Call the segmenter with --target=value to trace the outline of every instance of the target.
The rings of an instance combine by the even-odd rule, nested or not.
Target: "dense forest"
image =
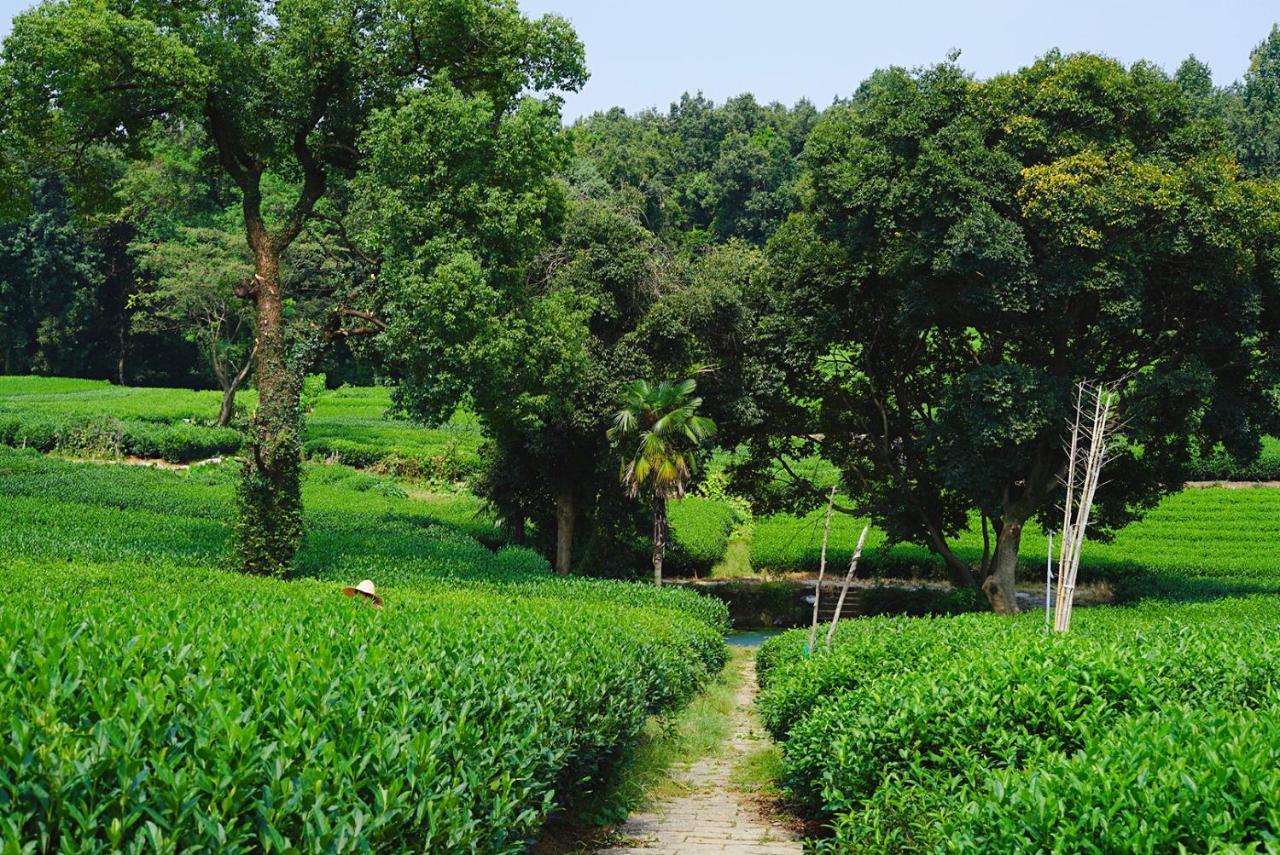
[[[355,32],[338,52],[229,32],[216,52],[198,23],[176,13],[143,45],[132,28],[142,19],[111,12],[95,24],[54,6],[18,17],[0,64],[0,159],[9,219],[0,228],[0,350],[4,371],[224,390],[223,424],[236,423],[235,391],[255,384],[261,397],[242,500],[244,567],[266,573],[287,565],[298,538],[296,409],[302,376],[394,386],[397,412],[430,425],[463,407],[476,414],[488,440],[476,486],[520,539],[534,536],[562,571],[631,565],[644,523],[619,489],[609,433],[626,383],[697,376],[701,403],[731,461],[729,488],[768,509],[815,507],[827,487],[796,472],[794,461],[820,457],[834,466],[854,511],[870,514],[893,540],[921,543],[943,558],[957,583],[1010,589],[1022,528],[1053,508],[1067,389],[1084,377],[1126,384],[1128,432],[1098,514],[1102,536],[1151,507],[1198,457],[1223,452],[1247,461],[1275,426],[1278,238],[1280,160],[1280,29],[1259,43],[1243,81],[1221,88],[1194,56],[1170,74],[1154,65],[1051,52],[1019,71],[979,82],[955,54],[932,68],[880,70],[826,109],[684,95],[664,111],[609,110],[563,125],[558,96],[586,80],[583,46],[561,18],[526,19],[507,4],[459,4],[425,37],[376,20],[356,23],[402,64],[391,69],[365,55]],[[978,568],[956,557],[947,544],[977,514],[992,541]],[[457,49],[476,32],[475,14],[505,39]],[[263,67],[246,70],[235,57],[259,50]]]

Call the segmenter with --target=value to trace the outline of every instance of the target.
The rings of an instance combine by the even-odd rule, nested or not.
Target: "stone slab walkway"
[[[751,712],[757,688],[754,661],[752,657],[745,661],[743,680],[739,689],[728,749],[723,756],[707,757],[673,770],[673,779],[687,789],[679,795],[664,799],[642,813],[633,814],[616,832],[614,846],[599,851],[599,855],[650,855],[667,852],[673,855],[700,855],[705,852],[726,855],[800,855],[803,851],[800,837],[781,824],[766,819],[744,794],[735,791],[731,783],[732,771],[736,760],[757,749],[766,736]]]

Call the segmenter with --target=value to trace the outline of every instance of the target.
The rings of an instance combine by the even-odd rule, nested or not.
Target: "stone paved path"
[[[680,795],[664,799],[644,812],[632,815],[618,831],[612,848],[600,850],[599,855],[652,855],[659,852],[677,855],[700,855],[705,852],[726,855],[800,855],[803,851],[800,837],[779,824],[764,818],[746,796],[733,790],[730,780],[735,761],[759,747],[761,740],[767,738],[752,714],[752,705],[756,691],[754,656],[745,661],[743,681],[739,689],[728,751],[722,757],[707,757],[675,769],[672,778],[689,789]]]

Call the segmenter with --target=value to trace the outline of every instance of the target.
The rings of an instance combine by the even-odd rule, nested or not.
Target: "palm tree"
[[[622,406],[608,435],[624,449],[620,479],[629,496],[649,495],[653,508],[653,563],[655,584],[662,585],[662,569],[668,530],[666,506],[668,499],[682,497],[698,466],[697,450],[715,433],[716,427],[712,419],[696,414],[703,400],[692,396],[697,384],[692,378],[677,383],[663,382],[654,385],[641,379],[627,386],[622,397]]]

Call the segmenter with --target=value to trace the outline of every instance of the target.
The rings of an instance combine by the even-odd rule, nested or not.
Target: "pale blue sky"
[[[585,43],[592,78],[583,91],[567,97],[567,119],[618,104],[630,111],[652,106],[664,108],[684,91],[701,91],[717,100],[749,90],[763,101],[793,102],[805,96],[820,106],[849,93],[873,69],[893,64],[911,66],[939,61],[952,47],[962,50],[961,64],[981,76],[1020,67],[1052,47],[1103,52],[1127,62],[1145,57],[1171,70],[1191,52],[1209,64],[1219,84],[1239,79],[1247,66],[1248,53],[1280,19],[1280,4],[1258,0],[1073,0],[1050,3],[1009,0],[970,2],[940,0],[853,2],[830,0],[736,0],[520,0],[526,13],[558,12],[571,19]],[[31,4],[26,0],[0,0],[0,35],[8,31],[11,15]]]

